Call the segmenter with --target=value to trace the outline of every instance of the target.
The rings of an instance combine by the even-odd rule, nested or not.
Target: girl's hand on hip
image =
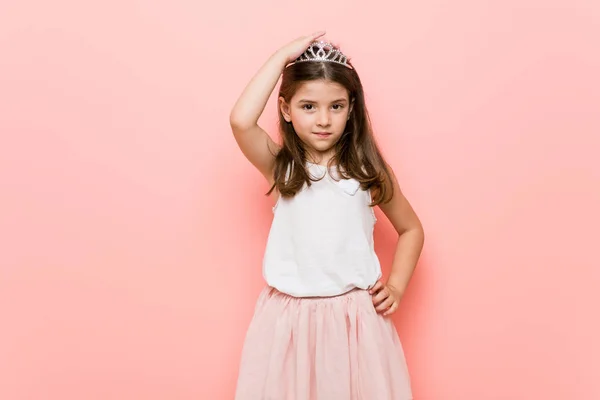
[[[296,39],[279,49],[277,52],[281,54],[286,60],[286,64],[295,61],[309,46],[312,42],[321,37],[325,34],[325,31],[318,31],[309,35],[303,36]]]
[[[393,314],[398,308],[402,293],[394,287],[388,284],[384,284],[380,281],[375,282],[377,283],[368,291],[372,296],[373,303],[377,312],[387,316]]]

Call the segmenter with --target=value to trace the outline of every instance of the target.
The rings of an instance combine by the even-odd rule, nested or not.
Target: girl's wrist
[[[395,290],[401,294],[403,294],[405,290],[405,285],[403,284],[392,276],[387,280],[386,285],[393,287]]]
[[[288,63],[288,57],[279,50],[272,54],[271,59],[273,62],[277,63],[280,68],[281,71],[283,72]]]

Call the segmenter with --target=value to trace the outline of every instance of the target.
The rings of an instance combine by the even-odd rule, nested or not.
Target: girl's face
[[[300,85],[288,104],[281,96],[279,100],[281,113],[287,122],[291,122],[297,135],[304,144],[307,151],[317,162],[326,161],[334,155],[334,146],[338,141],[343,133],[352,108],[347,90],[340,84],[324,80],[316,80],[306,82]]]

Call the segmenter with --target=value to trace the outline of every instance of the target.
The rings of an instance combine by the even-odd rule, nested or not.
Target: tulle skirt
[[[298,298],[284,294],[271,287],[266,287],[260,294],[244,343],[239,371],[235,400],[412,400],[409,375],[402,346],[395,328],[390,319],[375,312],[371,296],[367,291],[358,289],[336,297]]]

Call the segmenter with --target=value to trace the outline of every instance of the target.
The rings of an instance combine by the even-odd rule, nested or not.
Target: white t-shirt
[[[281,196],[273,209],[274,215],[263,260],[263,277],[268,285],[294,297],[322,297],[339,295],[356,288],[367,289],[374,285],[381,276],[380,262],[374,250],[373,231],[376,220],[373,208],[369,207],[371,200],[370,192],[360,188],[359,182],[353,179],[342,179],[337,181],[333,178],[339,176],[335,167],[328,171],[326,166],[307,163],[308,173],[317,178],[324,177],[320,181],[312,182],[311,186],[306,185],[292,198],[286,199]]]

